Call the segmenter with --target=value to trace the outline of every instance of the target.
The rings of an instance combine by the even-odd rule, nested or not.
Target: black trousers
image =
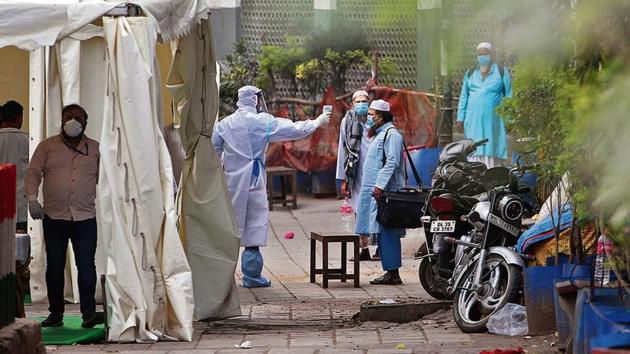
[[[95,218],[79,221],[55,220],[46,216],[43,221],[43,228],[47,262],[46,275],[47,291],[49,303],[49,313],[60,315],[64,313],[64,286],[65,282],[64,275],[68,242],[72,242],[78,273],[78,283],[80,298],[80,308],[84,318],[94,313],[96,309],[95,300],[95,290],[97,281],[95,263],[95,255],[97,243],[97,226]]]

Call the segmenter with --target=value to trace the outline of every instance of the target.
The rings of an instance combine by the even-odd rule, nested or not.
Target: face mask
[[[72,138],[80,136],[83,132],[83,127],[80,122],[74,119],[73,119],[66,122],[63,127],[63,131],[64,131],[66,135]]]
[[[374,124],[375,123],[374,120],[374,116],[372,115],[368,115],[367,118],[366,124],[368,128],[371,128]]]
[[[490,65],[491,63],[491,56],[489,55],[478,55],[477,59],[479,64],[486,67]]]
[[[359,115],[366,115],[368,111],[368,103],[366,102],[357,102],[359,103],[354,103],[354,108],[355,112]]]

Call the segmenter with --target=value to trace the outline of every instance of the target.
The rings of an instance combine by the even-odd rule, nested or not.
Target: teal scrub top
[[[506,129],[503,120],[497,115],[496,110],[504,97],[512,97],[511,78],[510,72],[505,67],[502,77],[497,63],[493,63],[487,77],[483,80],[478,66],[469,76],[467,72],[464,77],[458,108],[457,120],[464,123],[464,137],[477,141],[487,138],[489,142],[484,146],[479,147],[473,156],[488,156],[506,160],[508,156],[508,146]]]

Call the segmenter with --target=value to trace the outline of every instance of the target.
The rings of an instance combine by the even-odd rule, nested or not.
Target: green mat
[[[64,327],[42,327],[41,332],[43,343],[47,345],[62,345],[85,344],[105,341],[105,332],[104,325],[98,325],[90,329],[85,329],[81,327],[82,319],[80,315],[66,315],[64,318]],[[35,317],[33,319],[39,322],[43,321],[46,317]]]

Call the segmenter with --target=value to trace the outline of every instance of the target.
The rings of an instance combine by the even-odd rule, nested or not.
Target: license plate
[[[511,234],[515,236],[519,236],[519,229],[516,227],[506,222],[495,215],[490,213],[488,218],[489,222],[497,226]]]
[[[437,221],[432,221],[430,231],[433,233],[451,233],[455,231],[455,229],[456,221],[452,220],[439,220]]]

